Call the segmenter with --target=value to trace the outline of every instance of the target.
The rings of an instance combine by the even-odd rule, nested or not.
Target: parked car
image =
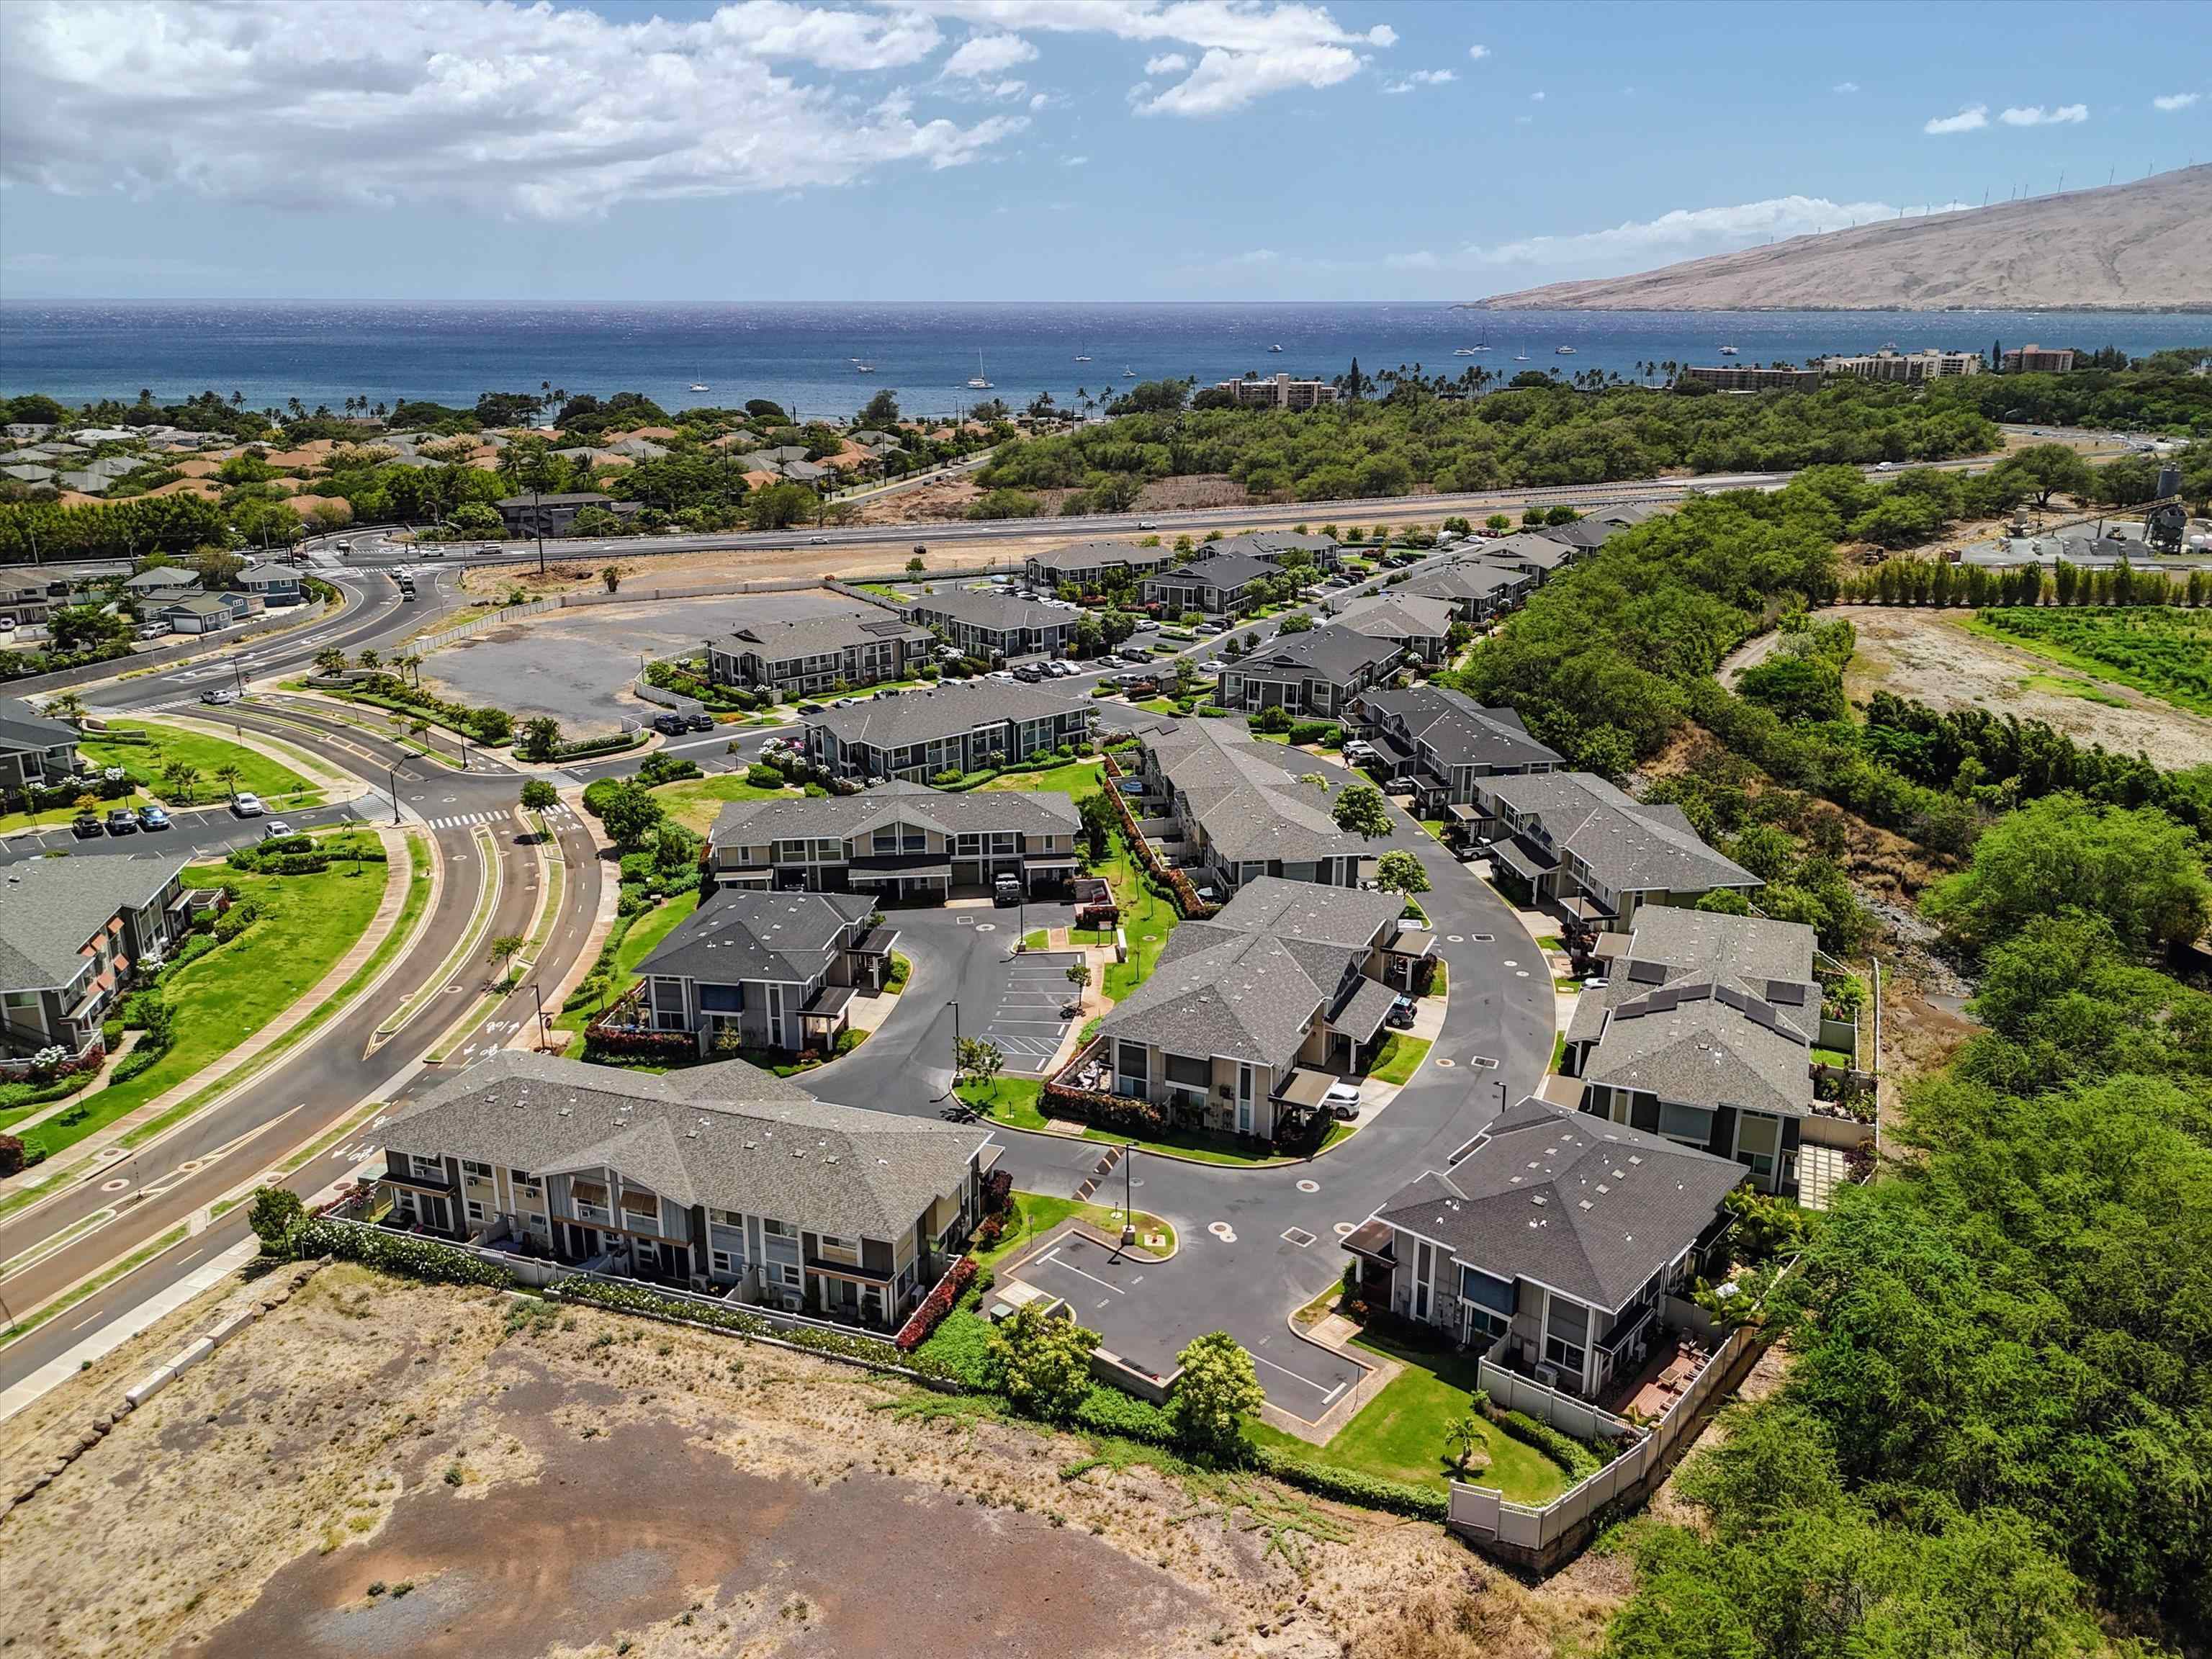
[[[232,798],[230,809],[234,816],[240,817],[257,817],[265,815],[266,808],[258,794],[249,792],[240,792]]]
[[[172,821],[164,810],[157,805],[149,805],[139,809],[137,815],[141,828],[148,831],[157,831],[170,829]]]
[[[1001,873],[994,878],[993,885],[993,898],[994,905],[1001,907],[1016,904],[1021,901],[1022,890],[1019,878],[1009,873]]]
[[[1116,653],[1122,661],[1135,663],[1145,663],[1151,661],[1151,653],[1145,647],[1133,645],[1123,645]]]
[[[228,688],[215,688],[201,692],[199,700],[203,704],[218,706],[229,704],[238,700],[238,694],[234,690]]]
[[[105,833],[101,819],[95,813],[87,812],[79,815],[73,819],[71,825],[72,835],[78,838],[89,838],[100,836]]]
[[[653,730],[666,735],[682,735],[689,729],[686,720],[681,714],[672,712],[655,715],[651,721]]]
[[[1045,678],[1044,671],[1034,664],[1024,664],[1011,671],[1013,678],[1025,684],[1038,684]]]
[[[165,636],[172,631],[169,625],[164,623],[151,623],[140,627],[136,630],[135,636],[139,641],[149,641]]]
[[[712,716],[703,712],[698,712],[685,716],[685,726],[688,730],[695,732],[708,732],[714,729],[716,722]]]
[[[1410,1030],[1414,1022],[1415,1006],[1411,998],[1400,995],[1385,1018],[1385,1025],[1393,1030]]]
[[[288,838],[294,833],[288,823],[281,819],[271,819],[261,830],[260,839],[264,842]]]
[[[128,807],[119,806],[111,810],[107,814],[105,825],[106,832],[112,836],[137,833],[140,827],[137,814]]]
[[[1349,1121],[1358,1115],[1361,1103],[1361,1091],[1358,1083],[1348,1080],[1340,1080],[1330,1086],[1324,1097],[1324,1103],[1334,1118]]]

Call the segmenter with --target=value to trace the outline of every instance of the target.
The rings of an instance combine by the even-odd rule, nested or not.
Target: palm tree
[[[49,715],[81,726],[86,714],[86,705],[82,696],[74,691],[64,691],[47,703],[46,711]]]
[[[216,769],[215,777],[231,798],[234,799],[244,774],[235,763],[227,763]]]
[[[185,762],[178,761],[167,765],[162,774],[165,784],[173,799],[181,799],[186,805],[191,805],[200,775],[198,769]]]

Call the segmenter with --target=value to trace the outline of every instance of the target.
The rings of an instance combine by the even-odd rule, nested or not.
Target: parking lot
[[[1073,1022],[1060,1011],[1072,1000],[1075,990],[1066,976],[1066,969],[1081,953],[1032,951],[1006,962],[987,1024],[973,1034],[994,1042],[1005,1056],[1004,1072],[1010,1076],[1042,1077]],[[998,910],[999,926],[1011,931],[1018,911]]]
[[[550,715],[575,737],[612,731],[622,719],[645,720],[655,710],[627,693],[644,659],[699,653],[708,638],[724,638],[740,624],[778,623],[859,610],[859,603],[836,593],[813,591],[574,608],[487,631],[436,651],[422,665],[427,684],[462,702],[502,707],[521,718]]]
[[[1125,1255],[1085,1237],[1070,1235],[1041,1255],[1031,1257],[1006,1277],[1066,1300],[1076,1321],[1100,1335],[1101,1346],[1140,1371],[1164,1378],[1175,1370],[1176,1356],[1193,1339],[1224,1326],[1218,1280],[1204,1277],[1188,1239],[1180,1255],[1164,1263]],[[1357,1365],[1293,1336],[1278,1323],[1271,1333],[1256,1340],[1242,1334],[1269,1402],[1305,1421],[1316,1421],[1364,1374]],[[1097,1201],[1119,1203],[1111,1178]]]

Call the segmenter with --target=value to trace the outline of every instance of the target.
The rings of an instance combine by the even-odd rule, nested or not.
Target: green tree
[[[289,1257],[292,1236],[306,1219],[305,1207],[299,1195],[289,1188],[264,1185],[255,1189],[248,1217],[250,1228],[260,1240],[262,1255],[270,1257]]]
[[[1387,836],[1393,830],[1387,803],[1380,790],[1371,784],[1358,782],[1347,785],[1337,793],[1332,809],[1332,817],[1339,830],[1369,839]]]
[[[956,1080],[964,1080],[988,1086],[1003,1068],[1005,1059],[1004,1052],[995,1044],[985,1038],[963,1036],[957,1042],[956,1054]]]
[[[902,417],[895,390],[889,388],[878,390],[858,414],[857,423],[860,428],[890,431],[896,428]]]
[[[2039,507],[2047,507],[2053,495],[2063,493],[2080,499],[2094,495],[2096,481],[2092,469],[2078,453],[2061,443],[2033,445],[2008,455],[1995,470],[2001,477],[2017,483],[2034,495]]]
[[[524,937],[519,934],[503,934],[493,938],[487,945],[487,959],[490,965],[501,970],[503,975],[511,973],[511,963],[524,947],[526,942]]]
[[[599,573],[605,591],[610,594],[617,593],[623,574],[620,567],[612,563],[602,568]]]
[[[642,848],[654,836],[665,816],[662,805],[646,787],[631,780],[610,780],[593,784],[585,793],[584,805],[597,815],[617,848],[626,852]]]
[[[1379,889],[1409,896],[1431,890],[1431,884],[1425,866],[1416,854],[1408,851],[1394,849],[1382,854],[1377,862],[1376,883]]]
[[[520,793],[520,805],[526,810],[539,813],[549,811],[557,805],[559,799],[556,788],[550,781],[541,778],[533,778],[524,782]]]
[[[1446,1446],[1455,1474],[1466,1474],[1468,1462],[1474,1453],[1486,1446],[1486,1440],[1480,1420],[1471,1412],[1455,1418],[1446,1429]]]
[[[1077,804],[1089,859],[1094,863],[1101,861],[1107,856],[1111,835],[1118,822],[1118,816],[1103,788],[1080,797]]]
[[[1070,1319],[1045,1317],[1033,1306],[1024,1306],[991,1331],[990,1349],[1005,1392],[1018,1408],[1048,1421],[1070,1419],[1091,1391],[1090,1355],[1100,1339]]]
[[[1073,988],[1079,1013],[1091,978],[1091,969],[1087,958],[1080,957],[1068,964],[1065,976]]]
[[[1176,1356],[1180,1373],[1167,1409],[1178,1441],[1194,1450],[1217,1456],[1237,1453],[1243,1448],[1242,1428],[1245,1418],[1258,1412],[1266,1400],[1250,1354],[1225,1332],[1218,1330],[1195,1338]]]
[[[549,762],[556,757],[562,738],[560,723],[550,717],[538,716],[525,721],[516,747],[518,757],[527,761]]]

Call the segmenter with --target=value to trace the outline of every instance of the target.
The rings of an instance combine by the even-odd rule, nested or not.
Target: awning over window
[[[1492,856],[1509,868],[1532,882],[1554,872],[1559,866],[1556,861],[1547,860],[1515,841],[1509,839],[1496,842],[1492,848]]]
[[[1322,1106],[1328,1091],[1338,1079],[1326,1073],[1302,1067],[1294,1069],[1282,1088],[1277,1091],[1275,1098],[1283,1104],[1309,1109],[1317,1109]]]

